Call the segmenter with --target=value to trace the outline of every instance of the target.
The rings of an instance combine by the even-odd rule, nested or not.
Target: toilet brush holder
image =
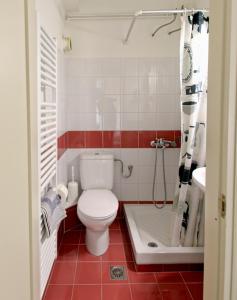
[[[68,185],[68,201],[69,203],[73,203],[76,202],[76,201],[78,197],[78,183],[74,181],[75,182],[69,182]]]
[[[68,184],[68,201],[69,203],[73,203],[76,202],[76,201],[78,197],[78,184],[75,180],[74,172],[74,168],[72,165],[72,182],[71,180]]]

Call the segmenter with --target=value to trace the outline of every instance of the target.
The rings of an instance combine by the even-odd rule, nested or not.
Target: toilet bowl
[[[109,244],[109,225],[113,222],[116,217],[118,209],[118,200],[111,190],[113,185],[113,180],[114,160],[113,156],[109,154],[88,153],[84,153],[79,156],[80,166],[79,164],[80,172],[80,178],[83,191],[78,201],[77,212],[79,218],[86,228],[86,245],[89,252],[94,255],[99,256],[107,251]]]
[[[78,216],[81,221],[86,227],[86,244],[88,251],[94,255],[98,256],[103,254],[107,249],[109,245],[109,226],[114,220],[117,214],[118,206],[118,200],[112,192],[108,190],[88,190],[83,192],[78,202],[77,210]]]

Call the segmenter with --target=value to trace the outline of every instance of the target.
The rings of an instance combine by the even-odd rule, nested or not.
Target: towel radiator
[[[38,28],[38,140],[39,150],[38,154],[39,176],[39,191],[40,189],[39,206],[41,203],[41,197],[46,193],[50,186],[56,186],[57,180],[57,47],[56,40],[49,35],[43,27],[39,23]],[[41,289],[41,297],[42,297],[55,259],[57,255],[57,232],[55,231],[50,238],[46,238],[41,215],[40,217],[40,230],[41,242],[40,257],[41,261],[40,265],[41,271],[41,281],[40,285]]]

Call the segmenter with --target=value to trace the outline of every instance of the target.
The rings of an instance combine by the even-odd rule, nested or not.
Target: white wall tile
[[[152,200],[152,186],[154,170],[154,165],[153,158],[155,157],[150,158],[154,153],[153,149],[95,149],[90,148],[88,149],[68,149],[60,159],[58,162],[58,180],[66,184],[71,178],[71,166],[75,167],[76,178],[80,186],[79,173],[79,154],[83,152],[87,152],[95,153],[93,152],[106,153],[113,153],[117,158],[121,158],[125,164],[125,171],[128,164],[134,164],[134,172],[131,179],[122,179],[121,174],[120,165],[115,162],[114,184],[113,191],[118,198],[122,200]],[[174,196],[174,192],[176,179],[176,175],[178,171],[177,166],[176,168],[179,151],[178,149],[166,149],[165,156],[166,162],[167,188],[168,200],[172,200]],[[164,199],[163,174],[161,164],[158,163],[155,197],[157,201]],[[161,151],[158,150],[159,156],[159,163],[161,156]],[[167,160],[171,160],[168,165]]]
[[[123,58],[121,62],[122,66],[122,76],[138,76],[138,59],[136,58]]]
[[[67,124],[67,130],[102,130],[102,115],[99,113],[70,113],[69,115],[68,113]]]
[[[174,118],[174,123],[173,128],[176,130],[181,130],[181,114],[179,113],[175,113]]]
[[[161,76],[157,78],[157,93],[160,94],[170,94],[174,92],[173,87],[172,85],[171,87],[171,82],[169,81],[170,77],[166,76],[162,76],[161,78]]]
[[[119,58],[102,58],[101,61],[102,66],[101,67],[102,71],[102,75],[105,76],[120,76],[121,74],[121,59]]]
[[[121,186],[121,200],[137,200],[138,198],[138,185],[136,184],[128,184],[122,183]]]
[[[100,149],[103,150],[103,153],[113,154],[114,156],[114,158],[121,159],[121,148],[110,148],[112,149],[108,148],[110,149]]]
[[[120,111],[120,95],[104,95],[102,102],[103,102],[102,107],[103,105],[103,112],[105,113],[109,112],[110,113],[119,113]]]
[[[139,113],[139,130],[156,130],[157,128],[157,124],[156,113]]]
[[[78,81],[80,77],[71,77],[69,74],[66,78],[65,83],[67,94],[67,96],[74,95],[79,95],[80,93],[79,89],[78,88]]]
[[[159,94],[157,98],[157,112],[160,113],[166,112],[164,113],[171,112],[175,112],[176,106],[175,108],[175,103],[176,95],[174,94]]]
[[[169,58],[160,58],[158,61],[157,72],[158,70],[158,76],[171,76],[178,75],[177,62],[177,58],[167,57]]]
[[[67,110],[68,111],[64,112],[67,116],[67,113],[80,113],[82,108],[81,107],[80,96],[78,95],[68,95],[67,98]]]
[[[85,95],[86,94],[103,93],[104,85],[104,80],[103,78],[89,77],[79,77],[73,79],[74,81],[74,85],[77,85],[75,86],[71,87],[75,89],[75,94]]]
[[[112,191],[116,196],[118,200],[119,200],[123,199],[121,197],[121,184],[116,182],[113,187]]]
[[[181,114],[181,105],[180,94],[175,94],[174,97],[174,109],[175,107],[174,111],[177,113]]]
[[[67,130],[172,130],[180,128],[179,66],[179,58],[163,58],[65,58],[65,68],[66,80],[60,77],[60,99],[59,130],[63,133],[63,126],[67,125]],[[125,171],[128,164],[135,165],[131,178],[127,179],[122,178],[119,165],[116,163],[115,169],[113,190],[119,199],[126,200],[152,200],[152,184],[156,149],[74,149],[68,149],[59,161],[59,178],[65,181],[69,178],[71,164],[79,164],[78,155],[81,151],[113,153],[117,158],[121,158],[125,164]],[[165,156],[166,163],[168,197],[173,198],[179,155],[179,149],[166,149]],[[164,194],[162,180],[162,169],[161,150],[158,150],[158,169],[156,199],[164,199]]]
[[[66,185],[67,185],[68,180],[67,167],[67,150],[57,162],[57,177],[58,183],[62,183]]]
[[[91,113],[102,112],[102,99],[103,101],[102,95],[97,94],[99,95],[94,94],[88,95],[84,94],[86,95],[72,95],[68,96],[67,106],[68,108],[68,112],[71,113]]]
[[[139,192],[139,198],[137,198],[141,201],[151,201],[152,199],[152,184],[150,183],[146,184],[148,183],[141,183],[143,184],[139,184],[138,191],[139,189],[138,194]]]
[[[178,167],[179,158],[180,154],[180,149],[166,149],[165,152],[165,165],[172,165]]]
[[[139,76],[157,76],[157,60],[152,58],[143,58],[139,59]]]
[[[161,76],[157,78],[157,93],[160,94],[175,94],[179,93],[180,89],[179,81],[177,78],[177,76]]]
[[[167,198],[168,200],[172,200],[174,199],[175,191],[175,185],[176,187],[175,183],[171,183],[173,184],[167,184]]]
[[[124,178],[121,173],[120,171],[121,184],[122,183],[128,184],[131,183],[138,183],[139,172],[138,167],[137,165],[133,165],[133,167],[132,173],[130,177],[128,178]],[[132,165],[133,164],[124,164],[124,175],[128,175],[129,171],[128,170],[128,165]]]
[[[139,112],[143,113],[150,112],[156,112],[157,102],[157,96],[145,95],[140,95],[139,98]]]
[[[142,95],[152,95],[156,94],[157,90],[156,85],[156,77],[146,76],[148,77],[139,77],[139,93]]]
[[[133,113],[134,112],[138,112],[139,110],[139,96],[135,95],[122,95],[121,104],[121,112],[129,113],[129,112]]]
[[[137,87],[139,86],[138,83],[138,77],[124,77],[122,81],[122,93],[125,94],[130,94],[137,95],[138,93],[139,88]]]
[[[121,116],[121,130],[137,130],[138,128],[138,113],[122,113]]]
[[[107,77],[105,78],[104,79],[104,90],[105,94],[116,94],[120,95],[121,89],[121,81],[120,77]]]
[[[174,120],[175,114],[173,113],[157,113],[157,130],[173,130],[174,128]]]
[[[156,151],[155,149],[143,148],[145,149],[141,148],[138,151],[138,165],[143,166],[154,166],[155,160]],[[158,161],[160,161],[160,154],[159,157]]]
[[[139,180],[138,178],[139,183],[151,183],[153,182],[154,172],[154,166],[148,166],[142,165],[144,166],[138,166],[139,172],[138,171],[139,175]]]
[[[67,113],[67,109],[66,100],[63,95],[59,95],[58,97],[58,101],[57,114],[58,112],[57,121],[57,126],[58,136],[61,136],[66,130]]]
[[[67,118],[67,130],[81,130],[80,125],[81,125],[80,122],[81,114],[79,113],[68,113]]]
[[[157,183],[155,187],[155,200],[163,200],[165,199],[164,188],[164,187],[163,183]],[[167,186],[168,188],[168,185]],[[167,199],[168,201],[168,198]]]
[[[142,130],[171,130],[180,128],[180,118],[179,95],[177,91],[179,88],[179,82],[177,73],[178,69],[178,62],[177,58],[156,58],[152,59],[142,58],[90,58],[82,59],[73,58],[66,60],[67,78],[67,93],[68,105],[66,108],[68,112],[68,119],[73,118],[67,121],[71,130],[81,128],[86,130],[86,124],[90,124],[88,130],[98,130],[101,126],[100,121],[93,121],[93,116],[82,116],[82,121],[76,121],[74,117],[69,115],[72,113],[110,113],[121,113],[120,120],[120,126],[117,116],[115,121],[110,122],[111,116],[106,115],[103,117],[106,130]],[[158,114],[155,121],[154,115],[148,115],[145,113],[154,113],[156,111]],[[79,71],[75,70],[77,65],[79,66]],[[172,115],[166,113],[177,113]],[[157,74],[162,75],[156,78]],[[167,120],[167,117],[174,119]],[[114,127],[109,128],[109,124]],[[143,114],[137,115],[138,112]],[[158,95],[154,94],[158,91]]]
[[[130,149],[122,148],[121,151],[121,158],[124,162],[124,163],[128,165],[132,165],[137,166],[138,164],[138,149]]]
[[[84,68],[84,74],[80,74],[82,75],[87,76],[101,76],[102,74],[102,64],[101,59],[95,58],[85,58],[84,60],[83,58]]]
[[[85,70],[86,72],[85,65],[85,60],[81,58],[73,57],[65,57],[65,75],[68,76],[74,77],[83,76],[85,75]]]
[[[121,183],[121,167],[120,163],[119,163],[115,161],[114,164],[114,183]]]
[[[104,113],[103,116],[103,130],[120,130],[120,114],[118,113]]]
[[[177,166],[165,166],[166,178],[166,182],[169,183],[175,183],[177,179],[178,175],[178,170]]]

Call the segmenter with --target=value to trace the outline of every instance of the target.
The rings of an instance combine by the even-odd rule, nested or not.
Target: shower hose
[[[161,209],[165,207],[167,203],[167,190],[166,181],[165,164],[165,145],[160,148],[157,146],[159,146],[157,142],[156,144],[155,151],[156,151],[155,156],[154,174],[153,178],[152,195],[152,200],[154,204],[157,209]],[[164,196],[165,200],[164,200],[163,204],[159,205],[155,200],[155,194],[156,182],[157,172],[158,154],[158,149],[161,149],[162,153],[162,166],[163,178]]]

